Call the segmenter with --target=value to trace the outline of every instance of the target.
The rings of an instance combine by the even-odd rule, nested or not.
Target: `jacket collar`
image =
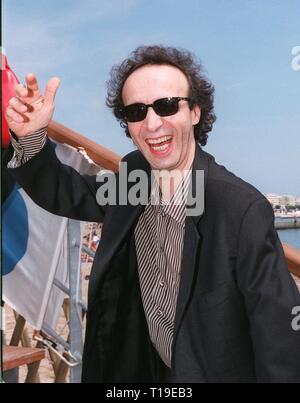
[[[211,156],[205,152],[204,152],[200,146],[196,146],[195,156],[193,164],[192,171],[191,186],[190,191],[196,189],[197,183],[197,171],[200,172],[202,171],[204,176],[204,193],[203,197],[205,197],[209,173],[209,159]],[[191,217],[195,225],[197,226],[203,214],[198,215],[194,216]],[[204,205],[204,213],[205,211],[205,203]]]
[[[106,209],[105,213],[102,237],[97,252],[95,263],[97,263],[97,267],[93,266],[91,273],[89,285],[89,299],[88,304],[89,310],[92,308],[96,299],[101,282],[108,270],[110,261],[122,243],[128,236],[129,232],[134,228],[142,211],[144,210],[145,206],[141,205],[132,205],[128,203],[124,205],[119,204],[115,205],[109,205]],[[122,162],[127,162],[126,170],[128,174],[135,169],[139,169],[145,171],[150,179],[151,171],[150,166],[140,152],[135,151],[122,159]],[[117,178],[116,185],[118,194],[119,181],[122,174],[121,170],[126,168],[122,165]],[[135,184],[127,182],[128,189]],[[148,194],[150,194],[150,184],[148,190]]]
[[[175,317],[175,325],[173,337],[172,351],[174,352],[178,331],[186,308],[195,283],[195,278],[198,274],[197,269],[197,260],[201,246],[203,235],[201,232],[201,220],[205,213],[205,203],[204,206],[204,210],[202,214],[194,216],[187,215],[185,225],[185,232],[183,253],[182,257],[181,276],[180,284]],[[191,187],[190,189],[196,189],[197,181],[196,171],[203,171],[204,177],[204,195],[199,195],[205,199],[205,194],[207,190],[207,186],[209,175],[209,162],[214,158],[202,150],[200,146],[197,146],[192,170]],[[172,368],[174,358],[174,354],[172,354]]]

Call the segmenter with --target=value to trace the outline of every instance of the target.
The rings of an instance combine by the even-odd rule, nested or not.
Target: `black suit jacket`
[[[287,269],[282,248],[274,227],[274,218],[272,208],[262,194],[215,162],[212,156],[197,147],[193,167],[192,184],[195,185],[195,169],[204,170],[205,184],[205,212],[200,216],[186,218],[181,280],[177,305],[172,350],[172,368],[169,382],[300,382],[300,333],[292,329],[292,308],[300,305],[299,293]],[[160,382],[160,360],[150,340],[140,292],[134,235],[134,228],[144,207],[140,206],[98,206],[95,195],[99,186],[94,177],[82,177],[75,170],[60,163],[48,142],[40,153],[20,168],[10,169],[11,173],[38,205],[53,213],[86,221],[103,221],[102,238],[95,257],[89,285],[89,297],[86,335],[83,362],[83,382]],[[140,152],[134,152],[125,157],[130,171],[137,168],[150,172],[150,167]]]

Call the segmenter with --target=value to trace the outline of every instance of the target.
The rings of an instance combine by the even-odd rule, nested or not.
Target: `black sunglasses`
[[[146,117],[149,107],[152,107],[157,115],[162,116],[169,116],[173,115],[177,113],[179,108],[179,101],[183,100],[190,101],[190,98],[186,97],[170,97],[166,98],[162,98],[155,101],[152,104],[136,103],[125,106],[121,108],[121,112],[125,120],[129,122],[136,122],[144,120]]]

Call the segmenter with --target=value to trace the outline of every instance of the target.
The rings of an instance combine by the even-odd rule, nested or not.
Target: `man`
[[[13,135],[14,155],[9,163],[10,171],[37,204],[56,214],[87,221],[103,221],[101,248],[97,250],[90,279],[87,325],[83,363],[83,382],[296,382],[300,380],[300,333],[292,329],[292,308],[300,304],[299,294],[287,270],[281,245],[274,227],[272,209],[263,195],[216,163],[213,157],[202,150],[215,119],[213,111],[213,88],[189,52],[158,46],[137,48],[128,59],[112,70],[107,102],[139,150],[129,154],[122,160],[128,164],[129,173],[139,168],[149,175],[156,170],[151,190],[160,203],[132,204],[103,205],[96,196],[101,184],[93,177],[81,177],[74,169],[60,164],[46,138],[46,128],[53,114],[55,94],[59,84],[58,78],[50,79],[43,97],[33,74],[27,76],[27,88],[18,85],[16,98],[12,99],[6,114]],[[204,171],[204,188],[198,198],[205,196],[205,210],[195,216],[187,214],[187,194],[200,186],[197,174]],[[182,173],[180,182],[176,174],[169,193],[165,191],[165,177],[158,176],[161,171]],[[182,194],[184,203],[175,203]]]

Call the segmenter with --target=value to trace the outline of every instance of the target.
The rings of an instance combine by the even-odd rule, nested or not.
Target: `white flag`
[[[3,288],[3,300],[25,318],[28,323],[36,329],[40,329],[43,323],[55,329],[65,294],[52,284],[55,277],[66,285],[68,280],[67,225],[68,219],[51,214],[34,203],[17,184],[3,204],[2,216]],[[58,157],[62,162],[73,167],[81,173],[94,174],[101,168],[86,159],[82,154],[72,147],[64,144],[57,144],[53,143]]]

